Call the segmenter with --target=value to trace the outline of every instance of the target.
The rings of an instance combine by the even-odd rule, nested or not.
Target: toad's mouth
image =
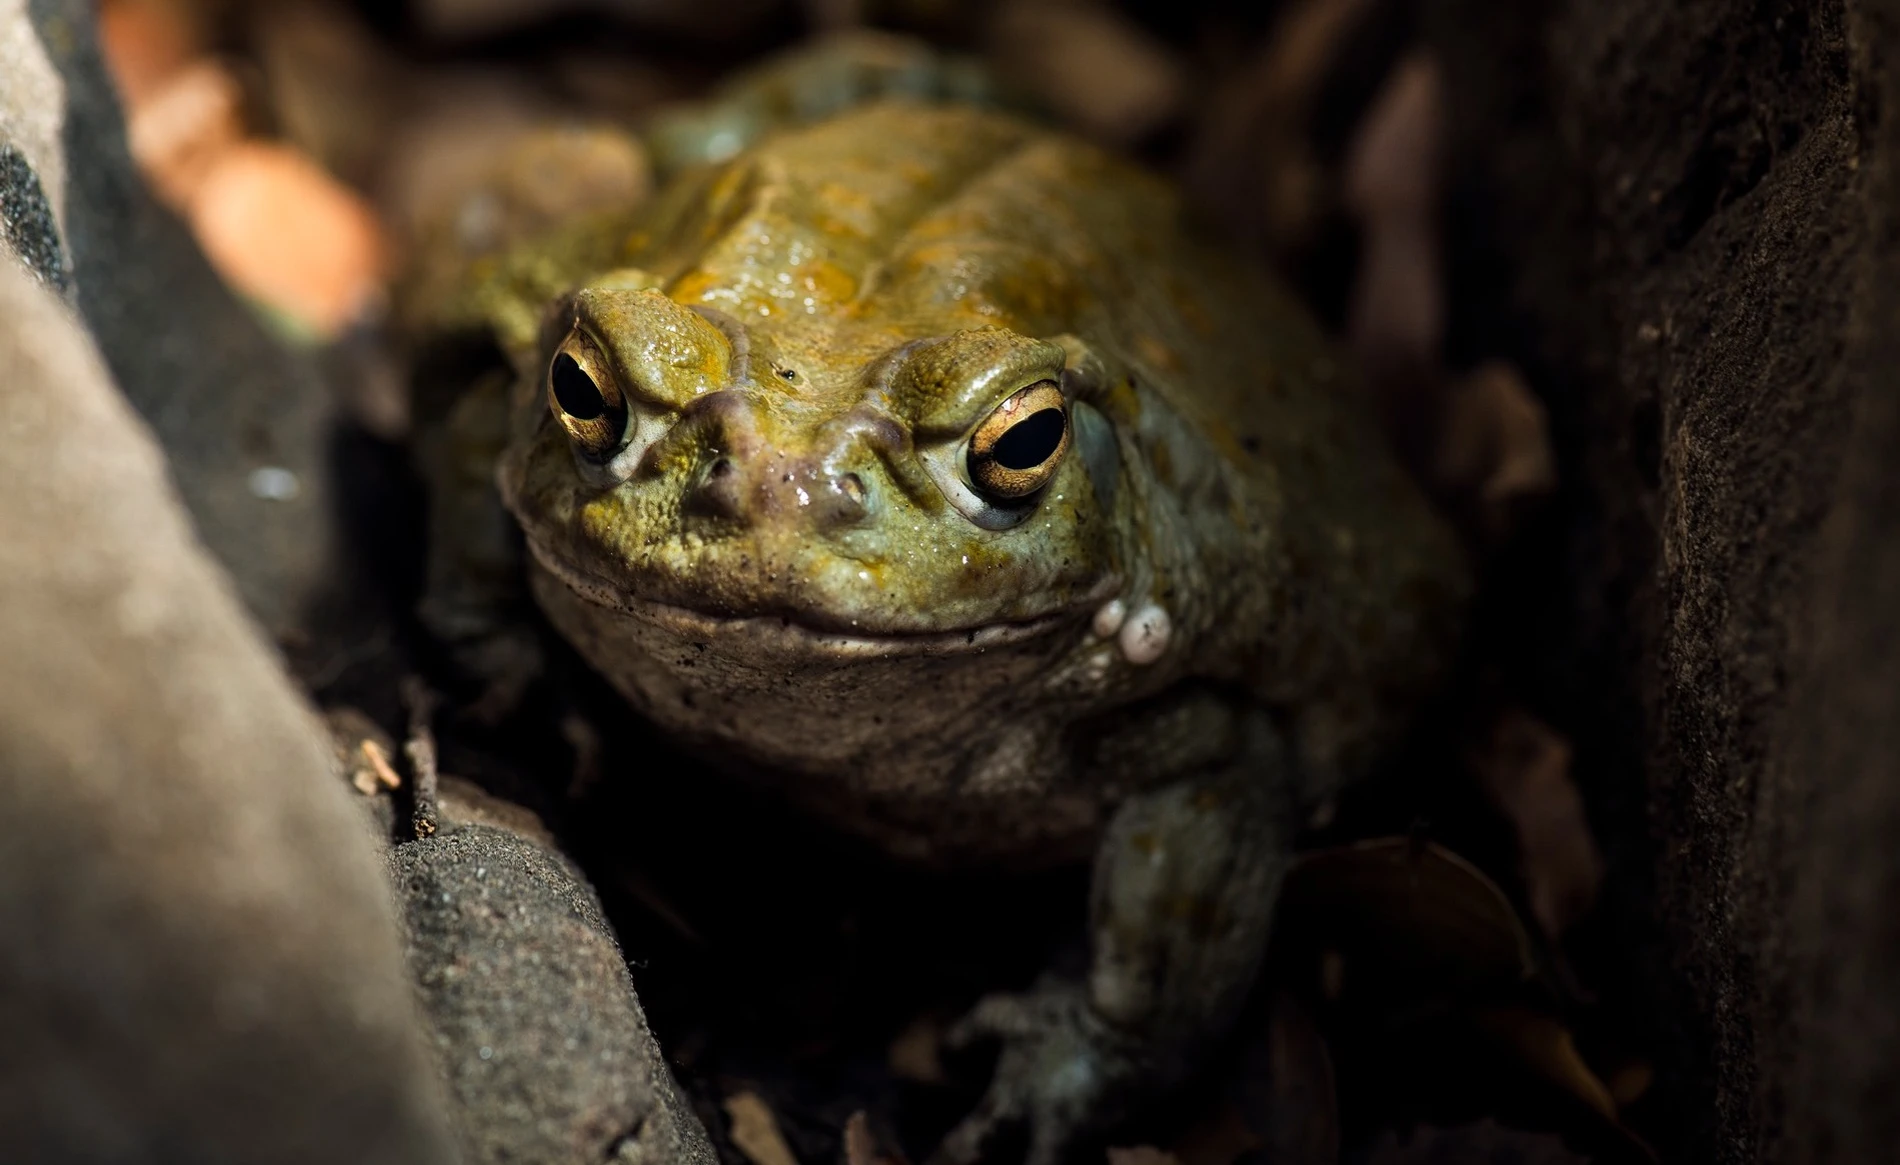
[[[1119,590],[1119,579],[1108,577],[1077,601],[1045,614],[966,627],[905,629],[868,628],[820,611],[773,611],[750,613],[717,613],[631,594],[623,587],[607,583],[543,550],[532,538],[526,541],[537,562],[567,590],[589,603],[646,624],[683,640],[704,641],[743,639],[749,646],[849,660],[906,655],[944,655],[978,653],[1034,640],[1084,622],[1087,615]]]

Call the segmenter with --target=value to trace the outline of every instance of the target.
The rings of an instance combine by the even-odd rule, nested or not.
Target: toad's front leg
[[[986,998],[951,1034],[952,1044],[997,1039],[1003,1047],[994,1078],[979,1108],[950,1132],[931,1165],[967,1165],[991,1155],[999,1135],[1012,1127],[1028,1133],[1027,1165],[1056,1165],[1192,1070],[1240,1009],[1261,963],[1278,888],[1291,856],[1294,810],[1284,763],[1262,763],[1257,755],[1247,763],[1160,788],[1126,801],[1112,821],[1097,857],[1091,896],[1091,968],[1085,984],[1046,980],[1028,994]]]

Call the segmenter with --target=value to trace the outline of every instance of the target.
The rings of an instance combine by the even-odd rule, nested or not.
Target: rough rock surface
[[[456,1123],[471,1162],[534,1162],[552,1165],[611,1162],[645,1165],[714,1165],[715,1158],[702,1126],[682,1098],[639,1009],[626,965],[592,891],[567,861],[516,833],[483,825],[468,826],[396,847],[388,860],[406,919],[411,965],[436,1034],[437,1051],[457,1110]]]
[[[206,545],[231,573],[246,604],[274,635],[295,640],[338,576],[328,455],[333,408],[309,358],[274,340],[220,282],[182,224],[155,202],[129,158],[122,115],[93,38],[93,6],[83,0],[2,0],[0,14],[0,136],[12,140],[37,174],[63,230],[76,302],[121,390],[151,426],[171,462],[177,485]],[[40,73],[8,76],[10,60],[51,63],[57,85],[29,83]],[[0,206],[19,187],[0,175]],[[59,151],[47,144],[55,126]]]
[[[1662,1062],[1652,1104],[1667,1126],[1666,1158],[1717,1163],[1889,1160],[1899,1133],[1895,1039],[1900,952],[1891,905],[1900,870],[1900,798],[1892,780],[1900,697],[1894,652],[1895,541],[1896,239],[1900,41],[1891,0],[1552,0],[1514,7],[1481,0],[1432,0],[1426,24],[1450,80],[1462,287],[1453,288],[1454,333],[1471,353],[1508,353],[1546,396],[1570,486],[1562,500],[1570,530],[1541,634],[1521,646],[1541,663],[1543,707],[1578,744],[1578,772],[1612,867],[1602,924],[1639,951],[1632,972],[1605,989],[1643,1012]]]
[[[37,280],[58,292],[65,293],[70,287],[65,250],[43,185],[26,156],[10,144],[0,141],[0,240]]]
[[[450,1145],[372,844],[311,716],[189,526],[150,435],[125,405],[67,307],[9,259],[0,258],[0,1033],[0,1160],[53,1163],[123,1161],[424,1163],[450,1161]]]

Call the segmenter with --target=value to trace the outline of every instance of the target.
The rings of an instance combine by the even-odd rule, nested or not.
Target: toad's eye
[[[563,343],[550,364],[547,380],[547,392],[550,409],[567,432],[576,449],[593,460],[605,460],[617,451],[626,433],[628,417],[626,401],[600,352],[579,332]]]
[[[971,483],[980,493],[993,502],[1006,503],[1025,500],[1044,487],[1054,475],[1071,440],[1068,407],[1059,387],[1052,381],[1043,381],[1021,390],[1006,400],[979,425],[969,440],[965,464]]]

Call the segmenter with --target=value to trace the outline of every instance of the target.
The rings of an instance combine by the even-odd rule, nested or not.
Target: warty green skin
[[[773,137],[724,165],[682,176],[637,218],[605,217],[491,265],[443,320],[489,323],[521,371],[500,491],[527,539],[533,593],[555,627],[648,718],[795,803],[908,859],[941,864],[1045,864],[1096,855],[1090,982],[980,1009],[971,1032],[1010,1036],[990,1102],[946,1144],[946,1160],[974,1159],[1000,1123],[1029,1122],[1032,1160],[1053,1160],[1134,1096],[1181,1072],[1237,1006],[1255,970],[1298,820],[1390,750],[1452,656],[1467,582],[1457,545],[1386,450],[1335,354],[1291,299],[1192,236],[1168,185],[1096,149],[1016,119],[972,108],[885,103]],[[961,481],[963,441],[1004,398],[1038,380],[1056,380],[1072,403],[1074,442],[1052,481],[1020,522],[983,510]],[[544,401],[550,353],[575,328],[594,342],[633,404],[628,447],[604,461],[578,455]],[[1103,610],[1111,604],[1167,623],[1159,651]]]

